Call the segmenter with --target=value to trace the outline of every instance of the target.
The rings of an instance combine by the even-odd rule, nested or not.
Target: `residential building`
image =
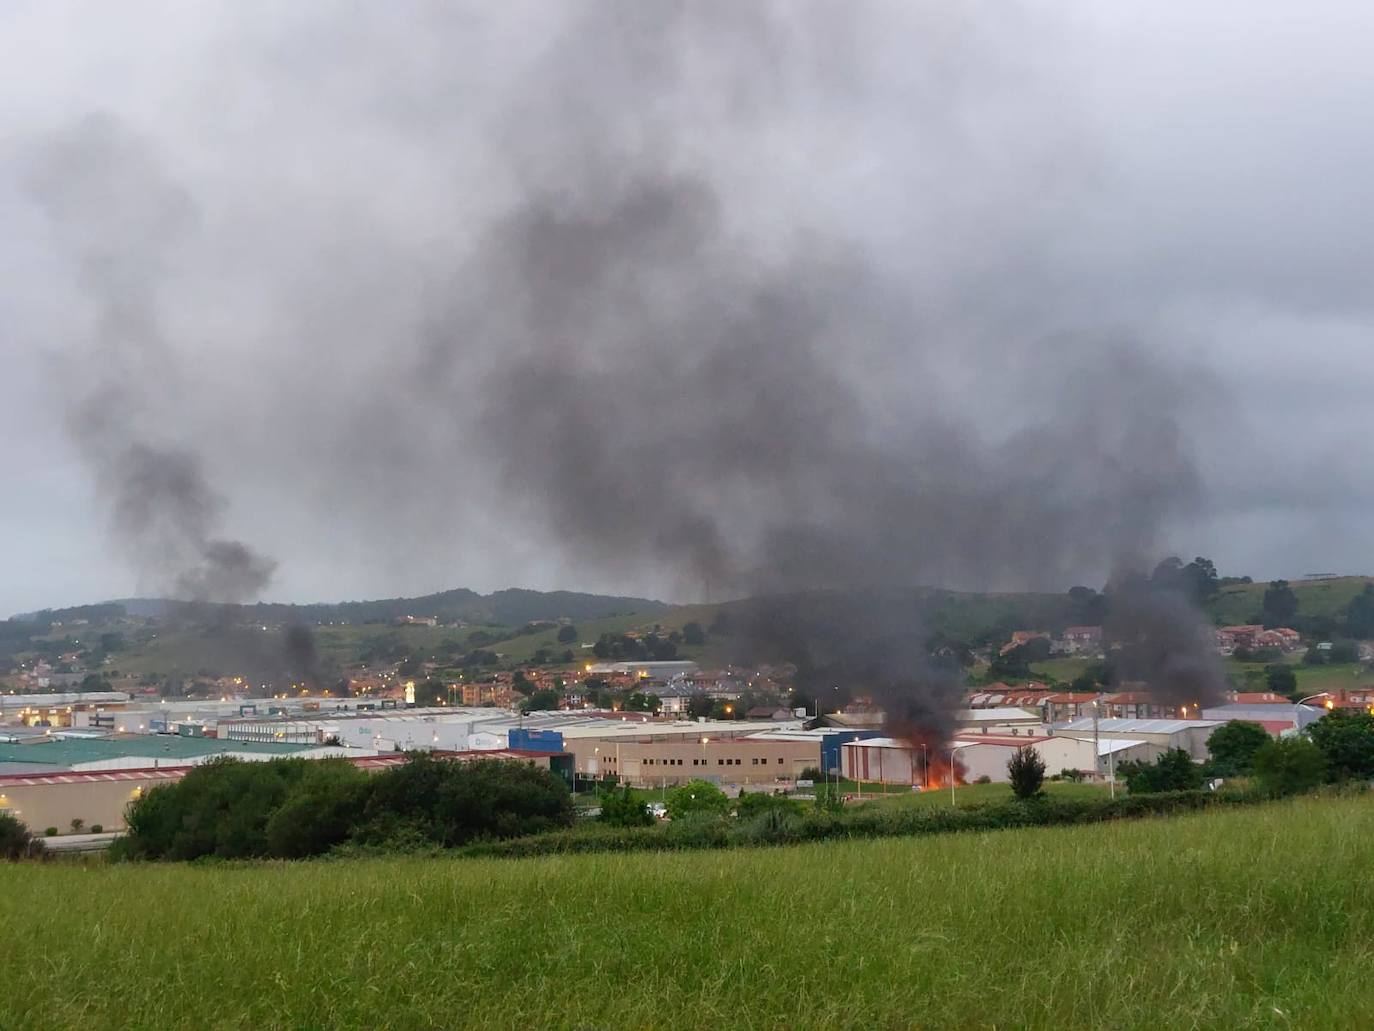
[[[1098,626],[1070,626],[1065,629],[1060,639],[1061,643],[1060,650],[1065,653],[1072,654],[1099,654],[1102,649],[1102,628]]]
[[[1224,654],[1230,654],[1237,648],[1243,648],[1253,649],[1256,645],[1257,638],[1266,629],[1261,625],[1232,625],[1218,628],[1215,632],[1218,649]]]

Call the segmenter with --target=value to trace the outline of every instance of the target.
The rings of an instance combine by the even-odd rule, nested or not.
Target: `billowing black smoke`
[[[437,403],[477,383],[475,435],[506,493],[555,532],[561,546],[631,576],[651,568],[694,596],[760,596],[743,625],[752,655],[794,660],[809,688],[868,695],[891,712],[894,725],[947,732],[961,677],[925,654],[929,629],[914,591],[898,604],[886,592],[921,584],[988,589],[1062,588],[1087,570],[1128,570],[1152,555],[1165,522],[1191,511],[1201,492],[1186,434],[1203,387],[1191,372],[1161,359],[1157,346],[1079,312],[1058,336],[1026,338],[1014,315],[1041,274],[1033,254],[1002,255],[971,295],[931,311],[911,262],[865,248],[841,223],[802,212],[788,232],[760,223],[726,184],[725,155],[686,159],[677,147],[644,143],[665,130],[654,115],[658,101],[678,96],[681,53],[710,49],[730,20],[720,8],[677,8],[613,19],[600,7],[551,50],[512,130],[516,149],[564,113],[573,121],[550,130],[569,144],[549,181],[533,180],[443,285],[417,387]],[[746,103],[736,118],[764,126],[802,100],[771,78],[862,94],[862,61],[812,49],[822,25],[762,7],[748,20],[771,54],[767,84],[736,68]],[[1166,694],[1215,695],[1197,615],[1185,606],[1155,598],[1121,604],[1114,630],[1132,642],[1131,673]],[[600,127],[595,114],[613,91],[633,131]],[[946,372],[960,362],[993,379],[953,392]],[[915,253],[933,241],[912,237]]]
[[[1145,301],[1125,303],[1062,238],[1099,174],[1090,131],[1041,54],[1050,17],[1000,9],[980,20],[933,5],[598,1],[521,15],[519,4],[427,7],[420,51],[412,10],[306,18],[245,74],[282,111],[310,111],[309,123],[274,155],[216,150],[232,174],[199,173],[220,202],[219,237],[197,254],[204,280],[227,266],[275,305],[262,349],[236,400],[276,422],[260,444],[282,481],[329,513],[330,529],[362,528],[371,547],[352,550],[431,575],[438,555],[461,557],[463,520],[501,532],[503,547],[543,556],[550,579],[566,568],[693,598],[768,597],[748,622],[753,653],[791,658],[817,690],[831,680],[879,700],[900,723],[945,728],[959,677],[926,657],[923,610],[884,593],[922,584],[985,590],[1053,589],[1149,563],[1167,526],[1194,511],[1202,490],[1189,443],[1201,410],[1218,402],[1206,378],[1166,357]],[[97,478],[125,549],[168,590],[218,601],[253,596],[272,574],[269,560],[220,539],[221,507],[198,446],[159,421],[158,392],[178,389],[159,304],[176,285],[197,206],[134,132],[97,119],[45,146],[34,186],[96,312],[91,344],[73,364],[75,437]],[[1202,667],[1195,615],[1123,606],[1118,616],[1145,678],[1162,688]],[[330,192],[375,155],[405,156],[358,193]],[[189,320],[214,339],[218,310],[208,304]]]

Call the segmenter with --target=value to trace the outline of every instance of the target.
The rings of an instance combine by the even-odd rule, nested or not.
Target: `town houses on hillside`
[[[1038,639],[1043,639],[1049,642],[1051,654],[1062,655],[1099,654],[1102,649],[1102,628],[1098,626],[1070,626],[1057,636],[1046,631],[1036,630],[1018,630],[1013,632],[1010,639],[1000,650],[1000,654],[1004,655],[1015,649]]]
[[[1264,649],[1274,649],[1287,653],[1298,649],[1301,644],[1301,634],[1290,628],[1266,628],[1261,625],[1236,625],[1217,628],[1215,634],[1219,654],[1230,655],[1241,648],[1253,651]]]

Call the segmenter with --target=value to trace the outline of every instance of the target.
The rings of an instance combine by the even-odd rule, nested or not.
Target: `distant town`
[[[350,628],[356,657],[322,674],[332,659],[310,652],[290,671],[256,656],[241,670],[208,670],[179,679],[119,669],[163,636],[225,632],[231,642],[256,634],[259,643],[291,635],[292,626],[258,623],[208,631],[115,610],[34,620],[0,691],[0,806],[41,831],[118,833],[128,801],[210,759],[343,758],[365,769],[380,769],[421,751],[466,762],[513,757],[551,770],[577,791],[612,784],[659,790],[702,779],[726,789],[804,794],[828,778],[860,797],[865,790],[928,790],[965,783],[1006,782],[1012,753],[1032,746],[1054,776],[1111,784],[1121,769],[1181,751],[1202,768],[1213,758],[1208,742],[1215,729],[1233,721],[1249,723],[1275,739],[1296,735],[1334,710],[1374,711],[1370,643],[1339,637],[1329,641],[1272,620],[1215,626],[1210,646],[1231,677],[1224,697],[1180,698],[1169,686],[1116,681],[1102,625],[1067,623],[1055,629],[995,629],[963,650],[964,691],[944,736],[892,735],[882,707],[849,684],[818,691],[793,665],[711,665],[711,640],[731,634],[729,606],[707,619],[671,623],[671,611],[654,611],[646,624],[587,636],[568,618],[538,619],[504,630],[407,612],[383,623]],[[1329,617],[1306,618],[1297,599],[1334,590],[1332,583],[1288,585],[1230,585],[1312,627],[1328,629]],[[425,656],[406,650],[412,634],[463,633],[458,658],[441,643]],[[1345,620],[1357,622],[1374,588],[1343,580]],[[1063,612],[1097,604],[1080,593]],[[311,627],[322,644],[341,627]],[[530,661],[510,661],[516,642]]]

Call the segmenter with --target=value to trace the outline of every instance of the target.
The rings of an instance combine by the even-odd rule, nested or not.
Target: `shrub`
[[[1028,745],[1015,750],[1007,763],[1007,769],[1012,788],[1016,797],[1023,800],[1033,798],[1041,794],[1045,775],[1045,763],[1034,747]]]
[[[991,776],[984,774],[986,775],[981,775],[975,779],[974,783],[979,784],[991,784]]]
[[[1271,740],[1270,735],[1258,724],[1242,721],[1232,720],[1219,727],[1208,737],[1207,744],[1211,757],[1206,771],[1222,777],[1232,777],[1250,774],[1256,751]]]
[[[75,834],[81,833],[84,827],[84,820],[80,818],[73,818],[70,823],[71,832]]]
[[[1337,781],[1374,778],[1374,717],[1364,711],[1335,710],[1307,728],[1306,732],[1310,739],[1323,753],[1327,762],[1328,776]]]
[[[264,830],[267,855],[282,858],[295,858],[321,854],[346,840],[362,813],[369,786],[369,775],[343,759],[314,760],[277,809],[270,815]]]
[[[715,785],[703,780],[694,780],[672,790],[667,797],[667,809],[669,817],[676,821],[690,813],[706,813],[719,815],[728,811],[730,807],[730,799]]]
[[[1321,750],[1308,739],[1295,737],[1268,741],[1254,754],[1253,770],[1257,783],[1264,792],[1276,796],[1286,795],[1310,790],[1324,781],[1327,771],[1327,759]]]
[[[188,860],[211,855],[227,858],[245,858],[270,855],[265,831],[269,820],[305,772],[310,761],[301,759],[245,762],[222,756],[196,767],[178,782],[157,786],[130,804],[126,817],[128,832],[110,852],[113,859],[161,859]]]
[[[409,755],[407,763],[373,775],[361,825],[354,833],[355,840],[376,845],[392,839],[407,840],[416,835],[448,848],[485,837],[501,838],[532,834],[570,826],[574,818],[573,802],[564,782],[550,771],[519,760],[479,760],[468,762],[438,759],[421,753]]]
[[[817,810],[834,812],[843,809],[845,800],[843,792],[838,785],[821,783],[816,785],[814,805]]]
[[[247,763],[221,758],[196,768],[177,783],[156,787],[130,805],[127,816],[128,833],[113,844],[110,858],[191,860],[202,858],[298,857],[320,854],[351,839],[363,845],[409,850],[452,846],[483,837],[508,837],[570,826],[574,813],[565,783],[549,772],[520,761],[451,762],[413,754],[406,763],[370,777],[343,760],[277,760]]]
[[[90,829],[91,833],[98,834],[103,833],[103,825],[99,823],[91,825]]]
[[[1180,748],[1161,753],[1153,764],[1139,761],[1122,763],[1117,767],[1119,773],[1124,777],[1131,792],[1135,794],[1198,790],[1202,785],[1205,776],[1202,768],[1192,760],[1188,753]]]
[[[792,814],[799,818],[804,810],[800,803],[783,795],[771,794],[760,792],[746,795],[742,792],[736,803],[736,813],[742,820],[751,820],[768,813],[777,813]]]
[[[809,780],[816,784],[822,783],[826,778],[820,767],[807,767],[800,772],[797,778],[799,780]]]
[[[43,835],[46,837],[50,837],[57,836],[59,832],[58,828],[54,826],[46,827]]]
[[[603,791],[600,796],[601,812],[598,818],[600,822],[611,826],[626,827],[651,826],[655,821],[646,804],[628,786],[616,791]]]
[[[12,861],[40,856],[44,850],[43,842],[34,839],[29,830],[19,819],[8,813],[0,813],[0,859]]]
[[[783,843],[798,840],[803,826],[802,808],[789,800],[784,799],[787,805],[772,805],[755,809],[747,818],[747,822],[736,832],[735,839],[748,844]],[[740,816],[746,819],[746,814],[741,810]],[[754,795],[755,798],[772,796]]]

